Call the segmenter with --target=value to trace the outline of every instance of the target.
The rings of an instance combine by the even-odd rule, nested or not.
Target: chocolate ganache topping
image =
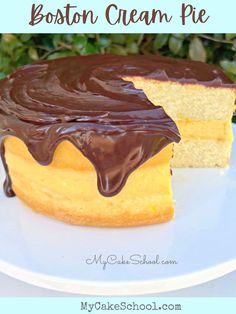
[[[232,82],[217,68],[203,64],[154,56],[147,57],[141,56],[124,57],[111,55],[95,55],[83,57],[72,57],[42,62],[22,67],[10,76],[0,82],[0,130],[1,154],[7,177],[4,186],[5,193],[9,196],[15,195],[11,185],[11,181],[4,156],[4,138],[10,135],[20,138],[27,146],[30,153],[41,165],[47,165],[51,163],[55,149],[61,141],[67,140],[74,144],[90,161],[96,169],[98,186],[100,193],[105,196],[114,196],[121,190],[130,174],[147,160],[156,154],[171,142],[178,142],[180,138],[177,128],[173,120],[164,112],[163,108],[155,106],[149,101],[142,90],[136,89],[132,83],[122,79],[122,77],[141,76],[163,80],[171,79],[186,83],[200,82],[204,84],[218,86],[223,84],[229,86]]]

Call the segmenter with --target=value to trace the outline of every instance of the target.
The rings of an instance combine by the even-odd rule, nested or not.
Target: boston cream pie
[[[1,153],[7,176],[4,186],[7,196],[17,196],[36,211],[73,224],[100,226],[133,226],[168,221],[173,217],[173,204],[171,186],[170,162],[172,155],[173,142],[179,142],[180,138],[176,125],[160,106],[154,106],[141,89],[135,88],[132,82],[123,77],[147,77],[157,71],[158,59],[140,57],[99,56],[73,57],[43,62],[23,67],[4,80],[0,81],[0,119]]]
[[[43,62],[23,67],[8,78],[0,82],[0,115],[1,153],[7,174],[5,189],[7,196],[16,195],[35,210],[69,223],[100,226],[131,226],[168,221],[173,217],[173,205],[171,187],[170,162],[176,167],[225,167],[229,163],[232,141],[232,132],[231,119],[234,108],[236,87],[218,67],[198,62],[172,59],[159,56],[138,56],[126,57],[107,55],[95,55],[97,56],[73,57]],[[173,120],[177,123],[182,138],[181,143],[177,128]],[[172,160],[172,146],[174,141],[174,156]]]

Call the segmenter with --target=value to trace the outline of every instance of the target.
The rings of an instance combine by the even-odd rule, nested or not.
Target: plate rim
[[[109,283],[103,283],[95,281],[84,281],[58,277],[42,274],[28,270],[0,260],[0,271],[5,274],[13,278],[38,287],[65,293],[98,296],[121,296],[144,295],[167,292],[175,291],[205,283],[215,279],[219,278],[236,270],[236,259],[231,260],[202,270],[179,276],[158,280],[149,280],[145,281],[141,280],[130,282],[121,281]]]

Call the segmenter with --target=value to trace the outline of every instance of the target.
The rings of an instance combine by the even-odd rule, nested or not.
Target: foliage
[[[42,34],[2,34],[0,37],[0,78],[2,78],[19,66],[34,62],[40,59],[52,59],[60,57],[75,55],[86,55],[95,53],[109,53],[125,55],[130,54],[155,54],[160,53],[167,56],[192,59],[210,63],[219,64],[230,77],[236,82],[236,34]]]

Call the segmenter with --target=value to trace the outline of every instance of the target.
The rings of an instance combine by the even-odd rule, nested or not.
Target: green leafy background
[[[134,54],[161,54],[167,56],[182,58],[188,58],[210,63],[219,64],[228,75],[236,82],[236,34],[42,34],[2,34],[0,37],[0,78],[2,78],[19,66],[36,61],[40,59],[52,59],[60,57],[75,55],[86,55],[96,53],[110,53],[123,55]]]

